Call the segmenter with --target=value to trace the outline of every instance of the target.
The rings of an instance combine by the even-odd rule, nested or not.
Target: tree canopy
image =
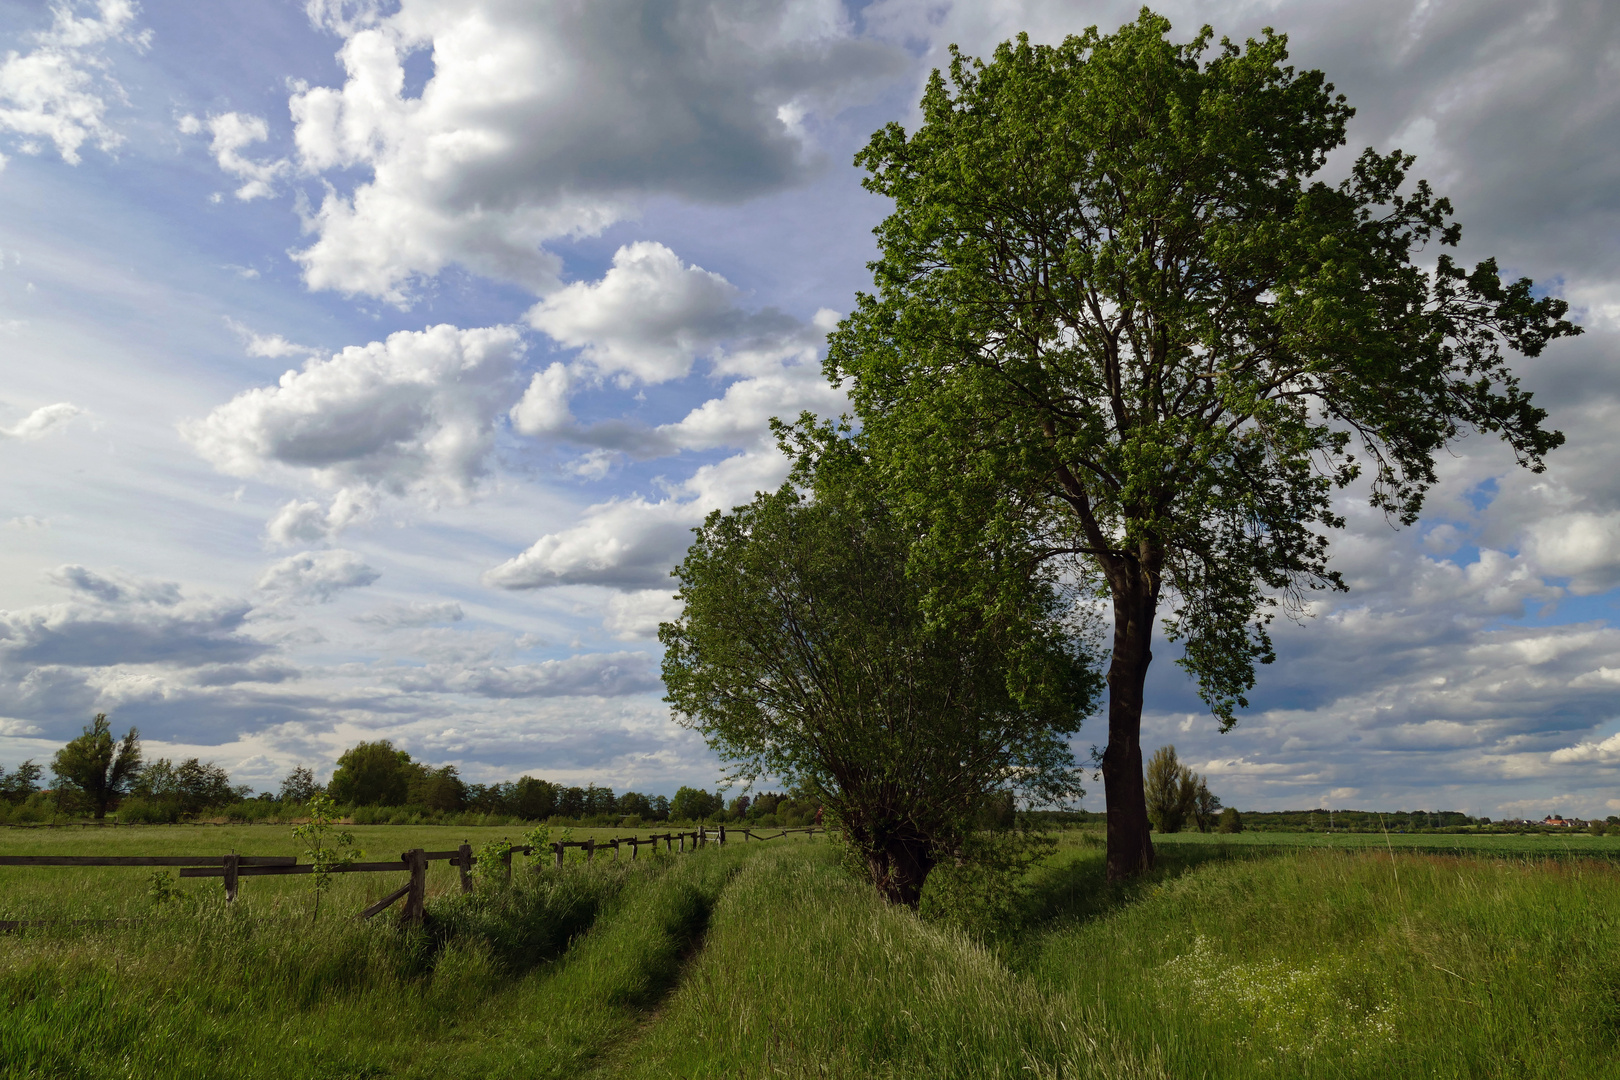
[[[232,786],[227,771],[211,762],[203,763],[195,756],[175,765],[170,759],[162,758],[143,766],[130,788],[132,795],[170,809],[175,815],[196,814],[208,807],[220,806],[247,798],[251,789],[245,786]]]
[[[362,742],[346,751],[339,757],[327,792],[335,802],[365,806],[397,806],[406,804],[411,781],[420,773],[420,768],[406,751],[396,749],[389,739],[372,742]]]
[[[1101,686],[1087,655],[1075,651],[1064,598],[1045,579],[1008,573],[992,564],[955,566],[940,580],[918,579],[908,556],[916,537],[889,512],[878,482],[854,445],[823,428],[791,484],[728,512],[710,514],[677,570],[684,613],[660,627],[668,701],[748,781],[766,775],[797,785],[836,817],[869,869],[874,884],[892,901],[916,906],[928,873],[942,856],[957,852],[978,811],[1009,787],[1037,804],[1058,801],[1077,793],[1068,737],[1088,714]],[[996,604],[944,603],[925,609],[928,596],[958,598],[995,579]]]
[[[54,756],[52,766],[60,796],[63,788],[81,794],[98,820],[105,817],[106,812],[138,777],[142,760],[138,731],[132,726],[122,740],[114,740],[107,715],[98,712],[80,736],[68,742]]]
[[[1333,491],[1363,479],[1374,505],[1403,523],[1416,520],[1440,449],[1471,430],[1496,434],[1533,470],[1561,440],[1506,364],[1509,351],[1535,357],[1551,339],[1576,333],[1562,300],[1538,295],[1528,278],[1505,282],[1491,259],[1466,269],[1442,251],[1460,239],[1450,204],[1422,181],[1407,185],[1412,156],[1363,152],[1340,184],[1313,179],[1344,139],[1352,109],[1319,72],[1287,67],[1286,37],[1268,30],[1242,47],[1203,29],[1187,44],[1169,42],[1170,23],[1148,11],[1110,36],[1091,29],[1056,46],[1004,43],[987,64],[953,52],[948,78],[936,70],[922,98],[923,123],[912,135],[890,123],[858,155],[868,189],[893,200],[894,212],[877,228],[876,295],[862,295],[830,341],[828,377],[847,379],[869,448],[899,493],[902,517],[936,522],[927,542],[941,564],[971,560],[980,545],[1027,521],[1037,537],[1031,552],[1101,581],[1114,605],[1108,741],[1101,763],[1107,797],[1109,875],[1127,877],[1151,866],[1139,731],[1144,684],[1161,603],[1164,629],[1224,730],[1274,652],[1266,627],[1277,610],[1297,612],[1311,589],[1344,587],[1328,563]]]

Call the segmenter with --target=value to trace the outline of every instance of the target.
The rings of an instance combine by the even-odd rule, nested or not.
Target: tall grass
[[[303,896],[272,892],[250,878],[237,905],[223,905],[217,881],[135,924],[0,936],[0,1076],[329,1078],[344,1077],[1033,1077],[1037,1078],[1620,1077],[1620,871],[1609,860],[1480,858],[1410,853],[1164,845],[1157,873],[1123,888],[1104,883],[1101,845],[1067,833],[1064,852],[1028,878],[1020,903],[977,931],[891,907],[841,867],[835,844],[785,841],[516,872],[512,888],[430,896],[428,927],[412,933],[342,915],[312,922]]]
[[[1169,1074],[1220,1077],[1620,1077],[1620,956],[1612,946],[1620,908],[1620,875],[1609,863],[1418,857],[1388,853],[1304,852],[1254,860],[1207,862],[1149,885],[1137,901],[1074,915],[1026,939],[1008,953],[1064,1014],[1112,1031],[1136,1052],[1162,1061]],[[1079,858],[1052,874],[1072,887],[1101,878],[1096,861]]]
[[[519,874],[510,890],[433,901],[426,929],[403,934],[382,917],[368,925],[337,917],[312,923],[301,906],[244,899],[231,907],[207,893],[136,924],[94,931],[34,931],[8,940],[0,954],[0,1068],[5,1076],[331,1077],[401,1075],[567,1075],[544,1067],[550,1060],[580,1061],[601,1050],[609,1031],[599,1006],[635,1006],[662,985],[687,939],[694,893],[717,891],[723,860],[702,854],[683,861],[669,856]],[[567,1053],[534,1056],[535,1045],[562,1044]],[[584,941],[595,933],[610,944],[605,949]],[[552,963],[576,939],[565,963]],[[635,1023],[633,1007],[618,1026]]]
[[[1102,1046],[1097,1033],[1066,1025],[1037,991],[1021,982],[985,948],[960,932],[920,921],[909,911],[885,905],[870,886],[843,873],[832,845],[761,852],[748,862],[716,908],[705,946],[657,1024],[604,1075],[632,1077],[1027,1077],[1033,1075],[1147,1076],[1130,1052]]]

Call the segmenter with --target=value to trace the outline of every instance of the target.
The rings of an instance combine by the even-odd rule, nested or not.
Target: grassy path
[[[1013,922],[985,940],[889,906],[839,866],[838,849],[827,841],[754,845],[517,873],[515,888],[432,899],[429,930],[412,934],[340,917],[313,923],[273,895],[250,895],[232,909],[200,892],[136,926],[0,936],[0,1077],[352,1080],[363,1077],[464,1078],[873,1077],[1276,1080],[1405,1077],[1620,1078],[1620,868],[1608,860],[1461,857],[1402,852],[1163,845],[1161,871],[1126,888],[1103,883],[1101,849],[1072,834],[1058,858],[1032,876]]]

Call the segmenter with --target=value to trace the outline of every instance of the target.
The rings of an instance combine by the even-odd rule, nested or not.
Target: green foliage
[[[1244,825],[1242,817],[1234,807],[1227,807],[1221,810],[1217,831],[1223,834],[1236,834],[1243,831]]]
[[[170,870],[154,869],[149,877],[147,891],[149,897],[154,905],[160,907],[173,901],[182,894],[176,885],[176,879]]]
[[[703,790],[682,786],[670,801],[670,818],[675,821],[702,822],[724,809],[723,797],[718,793],[711,794]]]
[[[0,802],[13,805],[24,803],[33,795],[39,791],[38,781],[43,769],[31,759],[21,762],[9,775],[0,767]]]
[[[418,765],[413,770],[408,783],[406,800],[408,804],[422,806],[430,810],[441,811],[453,811],[461,809],[466,803],[467,785],[461,781],[456,766],[446,765],[434,770]]]
[[[1079,790],[1067,738],[1091,710],[1099,684],[1086,656],[1077,651],[1070,609],[1053,582],[1022,573],[1005,561],[953,567],[937,581],[913,578],[908,555],[918,536],[892,514],[856,443],[806,421],[783,436],[797,443],[800,459],[794,482],[729,512],[710,514],[677,571],[684,613],[661,627],[664,684],[681,723],[700,729],[711,746],[747,780],[768,774],[793,782],[835,815],[885,896],[914,906],[934,862],[959,844],[978,812],[1014,777],[1025,800],[1041,804],[1063,801]],[[679,817],[685,804],[678,793],[670,812]]]
[[[398,806],[406,803],[412,778],[417,772],[408,752],[395,749],[389,739],[373,742],[362,742],[340,756],[327,792],[336,803],[355,805],[381,805]]]
[[[503,839],[489,842],[479,847],[475,853],[473,873],[477,887],[487,890],[498,888],[507,883],[510,872],[512,847],[511,843]]]
[[[1031,868],[1052,855],[1058,845],[1050,835],[1026,830],[973,832],[963,840],[959,857],[944,861],[930,875],[918,910],[922,915],[977,936],[994,938],[1013,930],[1029,900],[1028,880]]]
[[[358,861],[363,857],[363,852],[354,848],[355,839],[353,834],[345,830],[333,831],[333,825],[337,820],[337,807],[331,798],[323,794],[314,794],[307,802],[308,821],[292,829],[294,839],[307,844],[304,854],[314,869],[309,876],[314,901],[312,918],[318,919],[321,895],[330,888],[332,871],[335,867]]]
[[[127,805],[119,810],[121,820],[175,821],[184,816],[195,815],[209,808],[222,807],[246,797],[250,789],[231,786],[227,771],[211,763],[203,763],[193,756],[177,765],[165,757],[143,766],[130,788],[131,801],[139,800],[146,805],[136,809]]]
[[[1215,816],[1221,808],[1220,800],[1208,788],[1205,779],[1186,766],[1179,763],[1174,746],[1168,745],[1155,752],[1147,767],[1145,786],[1148,814],[1155,830],[1161,833],[1177,833],[1190,822],[1201,832],[1209,832],[1215,824]]]
[[[67,743],[53,758],[52,767],[59,793],[71,792],[82,797],[99,821],[106,812],[137,778],[142,760],[138,732],[132,727],[121,741],[115,743],[106,714],[98,713],[83,730],[83,734]]]
[[[1197,780],[1196,790],[1193,801],[1192,816],[1199,832],[1206,833],[1213,831],[1218,819],[1217,815],[1223,810],[1222,801],[1209,790],[1205,778],[1200,776]]]
[[[1113,1080],[1209,1077],[1213,1080],[1381,1080],[1386,1077],[1617,1077],[1617,964],[1610,934],[1620,907],[1620,876],[1609,861],[1428,856],[1400,850],[1419,837],[1394,837],[1394,865],[1381,837],[1274,834],[1269,843],[1377,842],[1372,851],[1248,850],[1235,838],[1182,833],[1164,844],[1159,870],[1135,884],[1108,885],[1097,844],[1073,830],[1020,884],[1019,907],[993,936],[896,907],[838,869],[836,845],[790,840],[515,875],[512,889],[460,895],[452,868],[437,862],[424,931],[402,934],[385,921],[289,919],[297,879],[254,878],[228,908],[215,881],[153,908],[143,870],[61,871],[98,887],[73,888],[53,901],[58,916],[125,914],[120,924],[9,934],[0,953],[0,1072],[22,1076],[187,1076],[202,1080],[380,1076],[435,1078],[739,1076]],[[195,828],[7,834],[8,852],[79,844],[126,853],[195,851]],[[1476,844],[1620,852],[1620,839],[1463,836]],[[347,903],[391,884],[348,874],[335,885]],[[269,843],[266,829],[207,829],[223,843]],[[6,918],[17,895],[40,871],[5,870]],[[420,847],[429,831],[389,830],[384,847]],[[115,878],[130,890],[125,908],[95,908]]]
[[[553,854],[551,847],[551,827],[540,825],[532,828],[522,834],[522,843],[531,849],[529,857],[531,866],[536,867],[547,865],[551,861]]]
[[[513,786],[510,798],[513,811],[527,820],[544,820],[555,813],[558,787],[553,784],[524,775]]]
[[[325,790],[317,782],[312,771],[303,765],[294,768],[283,781],[277,798],[280,802],[292,804],[304,804],[314,795]]]
[[[1328,562],[1328,532],[1342,526],[1332,495],[1365,473],[1374,506],[1405,523],[1417,519],[1438,452],[1473,430],[1498,435],[1534,471],[1561,441],[1508,366],[1506,353],[1535,357],[1549,341],[1578,333],[1562,299],[1540,295],[1530,280],[1503,281],[1492,259],[1465,269],[1442,250],[1460,239],[1450,204],[1422,181],[1409,185],[1410,155],[1363,153],[1338,185],[1315,178],[1344,138],[1352,109],[1320,73],[1288,66],[1287,38],[1269,30],[1240,46],[1202,30],[1186,44],[1169,41],[1170,23],[1148,11],[1110,36],[1092,29],[1052,46],[1004,42],[987,64],[953,52],[948,74],[929,79],[915,133],[891,122],[856,156],[869,190],[895,203],[878,230],[877,295],[863,295],[830,340],[827,375],[849,385],[868,448],[895,491],[899,516],[931,525],[915,556],[943,569],[970,564],[1017,537],[1031,558],[1058,560],[1110,592],[1116,625],[1109,740],[1101,761],[1115,837],[1132,841],[1115,870],[1134,874],[1152,863],[1141,810],[1140,710],[1158,617],[1210,709],[1228,729],[1273,650],[1267,626],[1278,610],[1297,614],[1310,590],[1345,587]]]

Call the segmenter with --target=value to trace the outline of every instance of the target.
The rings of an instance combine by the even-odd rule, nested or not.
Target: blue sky
[[[1134,17],[1130,3],[534,3],[524,0],[0,3],[0,765],[47,756],[99,710],[141,729],[151,755],[212,757],[239,780],[268,788],[297,763],[325,772],[346,745],[380,736],[477,781],[532,775],[658,792],[717,779],[714,758],[661,704],[655,624],[673,613],[667,574],[702,515],[781,482],[767,419],[843,407],[819,373],[825,333],[863,286],[883,202],[861,190],[852,155],[883,122],[913,123],[921,83],[952,42],[980,55],[1023,29],[1040,41]],[[1240,807],[1458,808],[1498,816],[1620,813],[1620,674],[1616,323],[1620,315],[1620,10],[1600,2],[1167,3],[1178,37],[1206,22],[1237,38],[1270,24],[1289,34],[1296,63],[1323,69],[1359,110],[1330,179],[1363,147],[1404,148],[1457,208],[1467,260],[1490,255],[1569,300],[1588,333],[1520,369],[1569,442],[1533,477],[1484,437],[1459,444],[1418,526],[1397,531],[1348,491],[1334,559],[1353,587],[1289,626],[1238,730],[1222,736],[1171,663],[1153,671],[1143,744],[1170,742]]]

